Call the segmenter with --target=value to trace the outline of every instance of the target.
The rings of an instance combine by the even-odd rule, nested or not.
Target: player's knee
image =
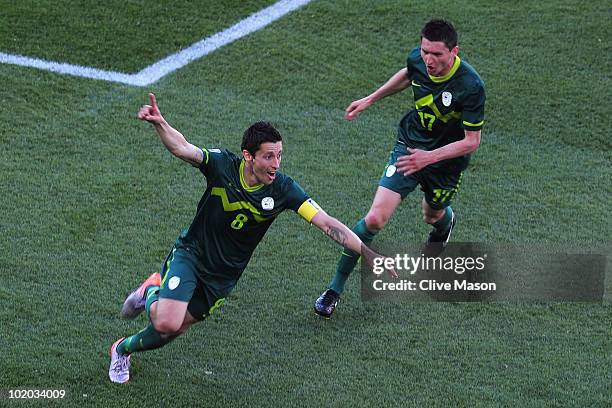
[[[367,228],[371,231],[375,231],[382,230],[388,222],[389,218],[378,212],[374,211],[370,211],[365,217],[365,221]]]
[[[163,335],[170,336],[177,336],[181,334],[181,330],[182,322],[171,319],[163,318],[158,318],[153,323],[156,331]]]

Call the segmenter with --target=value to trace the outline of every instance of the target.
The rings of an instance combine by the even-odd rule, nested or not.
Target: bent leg
[[[198,321],[188,312],[188,302],[171,299],[161,298],[158,302],[154,303],[151,308],[150,315],[151,322],[156,330],[164,336],[177,336],[184,333],[191,325]]]
[[[127,354],[160,348],[167,344],[188,330],[197,321],[187,310],[187,302],[182,302],[170,299],[162,299],[152,304],[150,313],[151,323],[139,332],[132,336],[128,337],[118,345],[118,351],[121,354]]]
[[[361,220],[353,227],[353,231],[366,245],[370,244],[375,236],[387,223],[403,199],[400,194],[381,186],[379,186],[375,195],[372,205],[365,218]],[[355,252],[345,248],[342,253],[337,265],[336,273],[329,286],[329,288],[340,294],[343,292],[345,284],[349,276],[355,267],[359,258],[359,254]]]
[[[192,298],[197,284],[195,274],[195,263],[190,254],[179,249],[173,248],[164,263],[161,274],[162,276],[161,287],[153,286],[146,289],[145,309],[151,323],[136,334],[127,338],[117,346],[117,352],[122,354],[155,349],[163,346],[184,332],[196,320],[187,312],[188,305]]]
[[[367,229],[375,234],[384,228],[395,211],[403,199],[400,194],[385,187],[379,186],[376,192],[372,205],[365,218],[364,218]]]

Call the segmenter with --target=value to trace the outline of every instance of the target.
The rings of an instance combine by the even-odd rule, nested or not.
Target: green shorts
[[[451,172],[447,173],[434,169],[424,168],[407,176],[402,175],[396,171],[395,163],[399,157],[408,154],[407,146],[401,142],[397,142],[392,150],[383,174],[379,181],[379,185],[400,194],[403,199],[419,185],[424,193],[426,202],[434,209],[443,209],[450,205],[453,198],[458,191],[461,183],[462,172]]]
[[[162,281],[159,294],[160,298],[171,299],[188,302],[188,311],[196,320],[202,320],[214,312],[217,308],[223,304],[225,298],[217,298],[207,286],[198,279],[197,272],[199,265],[196,255],[183,248],[177,248],[175,244],[163,264],[161,273]]]

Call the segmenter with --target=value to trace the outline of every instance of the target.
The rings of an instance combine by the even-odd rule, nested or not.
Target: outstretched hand
[[[362,243],[361,250],[361,254],[368,267],[372,269],[374,267],[375,259],[379,258],[386,259],[387,257],[381,255],[375,252]],[[385,266],[386,270],[392,278],[398,278],[399,276],[397,272],[394,267],[390,267]],[[388,265],[388,263],[383,262],[383,265]],[[395,264],[392,261],[391,264]]]
[[[368,97],[366,97],[361,99],[354,101],[346,108],[345,113],[345,119],[350,121],[356,118],[363,111],[369,107],[372,103]]]
[[[149,93],[150,101],[150,105],[143,105],[140,109],[138,113],[138,118],[141,120],[146,121],[153,124],[158,124],[164,121],[157,104],[155,95],[153,93]]]

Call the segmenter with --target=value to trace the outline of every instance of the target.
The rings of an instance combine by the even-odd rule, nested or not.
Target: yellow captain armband
[[[309,200],[304,201],[298,209],[297,213],[308,222],[310,223],[313,218],[318,212],[322,210],[318,204],[312,199],[307,199]]]

